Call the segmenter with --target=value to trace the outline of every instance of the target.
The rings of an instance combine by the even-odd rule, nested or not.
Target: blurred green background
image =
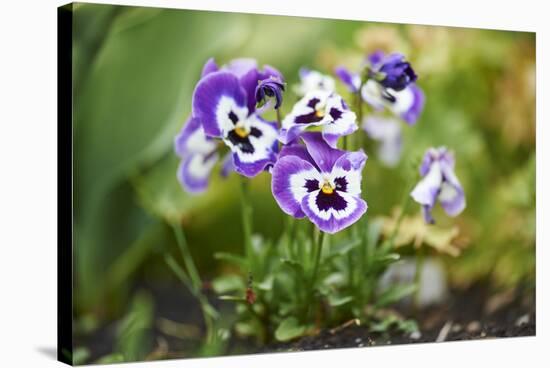
[[[217,251],[242,252],[238,183],[235,174],[226,181],[215,177],[206,195],[190,196],[182,190],[176,179],[177,160],[171,143],[190,111],[192,93],[204,61],[213,56],[220,65],[235,57],[251,57],[280,69],[289,85],[296,83],[300,66],[308,66],[329,74],[338,63],[355,69],[364,55],[378,49],[405,53],[419,76],[418,83],[427,96],[426,108],[415,127],[403,126],[405,149],[399,166],[390,170],[378,164],[374,147],[367,146],[366,197],[369,217],[388,216],[401,198],[411,158],[420,156],[428,146],[446,145],[455,152],[458,175],[467,194],[467,208],[458,218],[450,219],[435,211],[440,226],[458,225],[461,233],[454,243],[463,253],[457,257],[443,256],[453,286],[466,286],[480,279],[488,279],[495,288],[509,288],[524,282],[534,286],[535,264],[535,35],[530,33],[254,15],[85,4],[74,5],[73,75],[74,79],[74,163],[75,277],[74,294],[76,333],[85,334],[128,313],[135,301],[149,298],[139,293],[144,285],[168,285],[177,282],[163,260],[163,253],[174,252],[175,244],[167,223],[175,221],[183,223],[193,255],[206,279],[223,271],[223,266],[211,256]],[[285,218],[270,194],[270,175],[262,174],[252,181],[255,232],[274,239],[281,233]],[[289,111],[295,98],[287,91],[283,112]],[[344,98],[349,98],[339,83]]]

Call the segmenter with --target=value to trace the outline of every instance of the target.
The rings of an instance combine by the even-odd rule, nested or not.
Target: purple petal
[[[445,212],[450,216],[455,216],[462,212],[466,205],[464,191],[458,179],[455,175],[453,170],[449,165],[441,164],[442,172],[444,180],[441,187],[438,198]]]
[[[440,166],[438,162],[434,162],[431,166],[427,175],[425,175],[415,187],[411,193],[412,198],[418,203],[425,206],[433,207],[435,203],[439,193],[443,179],[443,178]]]
[[[202,70],[201,77],[202,78],[211,73],[218,71],[219,69],[213,57],[207,60],[207,61],[204,65]]]
[[[315,162],[309,153],[304,145],[299,144],[295,143],[296,144],[286,145],[282,148],[278,158],[279,160],[286,156],[295,156],[303,160],[308,162],[319,170]]]
[[[229,151],[224,157],[222,161],[221,171],[220,173],[224,178],[228,176],[231,172],[235,171],[235,167],[234,167],[232,154]]]
[[[412,84],[407,88],[410,89],[413,95],[413,102],[407,110],[401,114],[401,118],[410,125],[414,125],[422,112],[425,104],[425,96],[422,90],[415,84]]]
[[[314,190],[318,191],[321,178],[317,170],[313,165],[297,156],[286,156],[279,159],[275,164],[272,171],[272,192],[276,201],[284,212],[297,218],[301,218],[305,216],[301,208],[301,204],[302,198],[310,192]]]
[[[337,189],[341,190],[351,195],[360,196],[361,192],[362,171],[367,159],[367,155],[362,151],[351,152],[347,152],[336,161],[329,177],[334,184],[340,184],[340,188]]]
[[[375,67],[378,66],[379,63],[381,63],[385,56],[385,54],[382,50],[378,50],[368,55],[367,59],[370,64]]]
[[[222,137],[223,133],[232,129],[233,124],[229,114],[233,113],[240,119],[245,118],[248,111],[246,107],[246,94],[240,85],[238,78],[227,72],[221,71],[211,73],[199,81],[195,89],[193,96],[193,115],[201,121],[205,132],[209,136],[218,137]]]
[[[346,152],[341,150],[330,147],[319,132],[304,132],[301,137],[303,140],[309,153],[322,172],[330,173],[335,163]]]
[[[308,193],[302,200],[301,207],[306,216],[322,231],[332,234],[337,232],[349,226],[357,221],[367,210],[367,205],[365,201],[360,198],[344,192],[335,191],[331,194],[326,194],[319,190]]]
[[[175,151],[178,156],[183,157],[189,153],[197,153],[208,154],[215,150],[217,143],[211,138],[206,136],[203,130],[199,119],[190,117],[185,124],[179,134],[175,137],[174,144]]]
[[[247,105],[249,113],[252,113],[255,109],[256,103],[256,99],[255,94],[256,88],[260,79],[260,74],[256,68],[250,70],[240,78],[240,82],[242,86],[246,92],[247,98]]]
[[[433,206],[423,205],[422,207],[421,205],[422,214],[426,223],[429,224],[434,224],[435,222],[434,217],[433,219],[432,212]]]
[[[247,74],[249,71],[258,69],[257,60],[250,58],[237,58],[239,59],[234,59],[225,66],[224,69],[230,72],[239,78]]]
[[[341,81],[345,84],[349,91],[353,93],[357,93],[359,89],[361,81],[359,75],[355,73],[351,73],[349,70],[342,66],[335,67],[335,73]]]
[[[177,174],[177,178],[186,191],[192,193],[198,193],[203,192],[207,189],[209,176],[218,159],[218,155],[214,154],[207,156],[200,154],[192,154],[183,159],[179,166]]]

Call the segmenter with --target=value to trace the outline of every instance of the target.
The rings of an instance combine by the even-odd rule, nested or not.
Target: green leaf
[[[375,306],[380,307],[385,306],[396,302],[405,297],[415,292],[416,290],[416,284],[409,284],[405,285],[399,285],[393,286],[379,295]]]
[[[124,354],[117,353],[114,353],[107,355],[100,358],[96,361],[95,360],[94,364],[109,364],[122,363],[126,361],[123,355]]]
[[[233,275],[226,275],[218,277],[212,281],[212,286],[215,292],[219,294],[222,294],[234,291],[244,291],[246,286],[243,280],[240,276],[232,274]]]
[[[281,322],[277,328],[275,332],[275,338],[279,341],[283,342],[291,340],[301,336],[306,332],[306,326],[300,325],[298,321],[295,317],[288,317]]]
[[[127,361],[143,360],[152,347],[152,335],[153,313],[153,300],[149,294],[139,292],[134,298],[128,313],[120,323],[118,327],[116,351],[121,353]]]
[[[333,295],[329,295],[328,300],[330,306],[335,307],[341,306],[346,304],[352,301],[355,298],[352,296],[348,296],[338,297]]]

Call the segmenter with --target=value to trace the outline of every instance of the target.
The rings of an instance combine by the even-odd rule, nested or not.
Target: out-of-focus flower
[[[381,51],[377,51],[368,55],[361,69],[365,71],[365,81],[361,86],[361,73],[350,71],[342,66],[338,66],[334,71],[350,92],[356,93],[360,91],[362,99],[371,106],[374,110],[379,111],[386,109],[409,124],[415,124],[424,107],[425,99],[423,92],[415,83],[417,77],[409,63],[405,61],[403,55],[397,53],[386,55]]]
[[[275,102],[274,109],[278,109],[282,103],[283,98],[282,95],[285,89],[285,85],[283,81],[279,78],[274,76],[270,76],[269,78],[259,81],[255,91],[255,95],[257,104],[266,104],[269,98],[274,98]]]
[[[299,72],[300,79],[300,83],[294,86],[294,91],[299,97],[304,96],[308,93],[312,91],[322,91],[333,92],[335,89],[335,81],[331,76],[323,74],[315,70],[311,70],[306,68],[301,68]]]
[[[233,63],[225,69],[210,73],[199,82],[193,94],[193,116],[199,119],[207,136],[222,139],[232,152],[233,164],[236,171],[244,176],[253,177],[275,162],[278,149],[276,124],[262,119],[255,111],[256,98],[255,91],[259,78],[265,79],[254,66]]]
[[[335,233],[349,226],[358,220],[367,211],[367,204],[361,197],[361,172],[368,157],[362,151],[348,152],[330,147],[324,140],[319,132],[309,132],[301,135],[305,145],[295,144],[283,147],[278,160],[272,170],[272,191],[275,199],[284,212],[297,218],[307,217],[322,231],[329,233]]]
[[[291,112],[283,119],[282,128],[280,132],[279,139],[283,144],[289,144],[308,128],[317,127],[321,129],[323,138],[331,146],[335,148],[339,137],[350,134],[358,129],[356,121],[356,114],[349,109],[342,97],[332,92],[321,90],[316,90],[309,92],[295,104]]]
[[[421,205],[425,221],[430,224],[435,222],[432,216],[432,210],[438,199],[442,207],[449,216],[455,216],[462,212],[466,205],[464,193],[463,189],[459,181],[454,172],[455,161],[453,155],[444,147],[428,149],[424,156],[420,169],[421,180],[415,187],[411,193],[412,198]]]
[[[391,118],[387,118],[375,115],[364,117],[362,127],[370,138],[379,142],[378,151],[377,150],[378,157],[383,164],[389,167],[395,167],[398,163],[400,159],[402,151],[402,139],[401,124],[398,120]]]
[[[380,83],[383,87],[392,89],[395,91],[401,91],[407,87],[407,86],[416,81],[417,76],[409,63],[405,59],[404,55],[398,53],[394,53],[375,61],[379,61],[372,64],[379,67],[375,70],[371,70],[372,77]]]

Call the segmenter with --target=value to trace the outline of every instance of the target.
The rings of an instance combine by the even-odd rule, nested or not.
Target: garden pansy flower
[[[322,131],[322,136],[329,145],[335,148],[339,137],[353,133],[358,129],[356,121],[356,114],[349,109],[342,97],[332,92],[320,90],[316,90],[307,93],[304,97],[295,104],[291,112],[283,119],[282,128],[280,132],[279,139],[283,144],[287,144],[293,141],[303,132],[307,129],[316,127]]]
[[[213,169],[219,159],[218,146],[218,142],[212,138],[206,136],[198,119],[190,117],[187,121],[180,132],[176,137],[174,143],[175,153],[182,159],[177,172],[177,178],[185,190],[191,193],[199,193],[205,191],[208,186],[208,180]],[[221,172],[226,176],[231,170],[225,164]]]
[[[462,212],[466,205],[464,193],[463,189],[459,181],[454,172],[454,167],[455,163],[454,156],[444,147],[428,149],[424,156],[420,169],[421,180],[415,187],[411,193],[412,198],[421,205],[425,221],[428,223],[435,223],[431,213],[436,201],[439,201],[445,212],[450,216],[455,216]]]
[[[274,109],[278,109],[282,103],[282,93],[284,92],[285,88],[284,82],[279,78],[275,76],[271,76],[258,82],[258,84],[255,90],[255,96],[257,104],[265,104],[270,97],[275,99]]]
[[[221,138],[230,149],[232,153],[234,167],[237,172],[248,177],[253,177],[275,162],[278,149],[277,138],[278,134],[276,124],[262,119],[254,110],[255,102],[255,88],[258,82],[254,80],[254,89],[248,82],[247,76],[259,73],[250,71],[245,73],[244,81],[235,74],[228,71],[221,70],[209,74],[198,83],[193,95],[193,115],[199,119],[206,135],[210,137]],[[253,103],[250,109],[249,91],[252,95]]]
[[[388,118],[372,115],[364,118],[362,127],[369,137],[379,142],[377,153],[382,164],[389,167],[395,167],[400,159],[402,151],[402,139],[401,124],[396,118]]]
[[[405,61],[402,54],[395,53],[386,56],[381,50],[368,55],[364,68],[366,68],[367,79],[361,87],[360,73],[354,73],[342,66],[336,68],[335,73],[351,93],[360,93],[363,100],[371,106],[376,111],[388,110],[398,117],[402,119],[410,125],[415,124],[424,107],[425,99],[423,92],[415,83],[417,77],[409,63]]]
[[[300,83],[294,87],[294,92],[299,96],[305,96],[308,92],[320,90],[322,91],[333,92],[335,89],[335,81],[331,76],[323,74],[315,70],[311,70],[306,68],[301,68],[299,72],[300,79]]]
[[[296,218],[308,217],[322,232],[335,233],[349,226],[358,220],[367,211],[367,204],[361,197],[361,172],[365,164],[367,157],[363,151],[348,152],[330,147],[324,140],[319,132],[306,132],[302,136],[305,146],[296,143],[283,148],[278,159],[272,170],[272,192],[276,201],[284,212]]]

